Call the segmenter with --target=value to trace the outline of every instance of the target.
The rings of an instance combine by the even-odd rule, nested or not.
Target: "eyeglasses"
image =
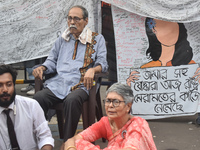
[[[81,21],[79,20],[83,19],[85,18],[73,17],[73,18],[70,16],[68,16],[67,19],[68,22],[71,22],[73,20],[75,23]]]
[[[122,102],[126,103],[124,102],[126,101],[121,101],[117,99],[110,100],[112,99],[107,99],[103,100],[103,101],[105,105],[105,106],[109,106],[112,101],[113,108],[114,107],[118,107],[119,106],[121,102]]]

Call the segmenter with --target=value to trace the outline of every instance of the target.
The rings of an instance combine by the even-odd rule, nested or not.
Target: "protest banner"
[[[198,63],[200,62],[200,53],[199,49],[200,45],[200,21],[192,22],[174,22],[142,16],[125,10],[115,6],[112,6],[112,11],[114,27],[116,46],[118,82],[130,85],[134,91],[135,97],[133,108],[133,114],[143,117],[146,119],[152,119],[169,117],[173,116],[192,115],[200,111],[199,106],[199,82],[193,78],[196,71],[199,67]]]

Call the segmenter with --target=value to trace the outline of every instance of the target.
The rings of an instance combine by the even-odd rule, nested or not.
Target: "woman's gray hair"
[[[88,17],[88,13],[87,9],[80,5],[76,5],[72,7],[71,6],[70,10],[73,8],[80,8],[81,9],[83,14],[81,15],[83,15],[83,19],[89,18]]]
[[[108,93],[113,92],[115,92],[121,96],[125,102],[125,104],[132,103],[133,103],[134,97],[133,92],[130,86],[123,84],[119,83],[115,83],[106,91],[106,95],[107,97]]]

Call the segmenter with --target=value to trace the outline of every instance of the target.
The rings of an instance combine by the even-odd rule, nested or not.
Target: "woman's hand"
[[[140,80],[138,78],[141,76],[137,75],[141,73],[137,71],[132,71],[129,76],[126,80],[126,82],[128,86],[131,86],[131,82],[135,82],[135,80]]]
[[[64,150],[71,150],[76,149],[75,144],[75,138],[73,137],[69,139],[64,143],[63,148],[64,146]]]
[[[60,150],[76,150],[75,141],[79,139],[83,139],[81,135],[80,137],[79,133],[78,135],[76,135],[73,137],[69,139],[61,146]]]

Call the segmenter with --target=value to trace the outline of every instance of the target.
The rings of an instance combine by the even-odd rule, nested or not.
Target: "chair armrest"
[[[43,80],[36,78],[35,79],[35,92],[37,92],[41,90],[42,90],[43,86],[43,82],[48,79],[56,75],[56,73],[52,73],[50,74],[43,74],[44,78]],[[39,64],[37,65],[36,65],[32,68],[34,69],[42,65],[43,64]]]
[[[105,73],[96,73],[94,77],[95,84],[89,91],[89,98],[87,104],[88,105],[84,107],[87,108],[89,110],[90,110],[86,116],[87,117],[88,115],[88,118],[84,120],[88,120],[87,124],[84,125],[84,129],[85,128],[91,125],[95,122],[96,109],[97,103],[97,91],[99,90],[101,81],[101,78],[107,76],[108,73],[107,72]],[[98,83],[100,84],[97,84]]]
[[[102,73],[95,73],[94,78],[94,80],[93,81],[95,82],[95,86],[97,83],[101,83],[101,81],[102,77],[104,77],[108,76],[108,72],[104,73],[100,72]]]
[[[101,77],[105,77],[108,76],[108,72],[104,72],[106,73],[102,72],[100,73],[95,73],[94,79],[96,79],[97,77],[97,79]]]

